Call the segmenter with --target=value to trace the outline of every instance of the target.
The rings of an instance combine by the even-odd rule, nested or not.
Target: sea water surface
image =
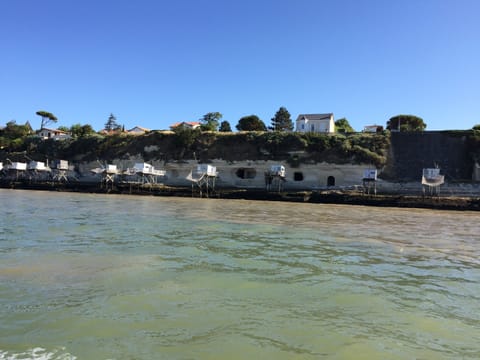
[[[0,359],[480,359],[480,232],[479,213],[232,200],[124,196],[5,190],[0,191]]]

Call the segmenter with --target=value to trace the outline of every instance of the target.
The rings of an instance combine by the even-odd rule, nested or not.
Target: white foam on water
[[[51,351],[49,351],[43,348],[37,347],[36,348],[30,349],[23,352],[12,352],[4,351],[0,350],[0,360],[73,360],[78,359],[74,356],[65,351],[65,348],[62,348]]]

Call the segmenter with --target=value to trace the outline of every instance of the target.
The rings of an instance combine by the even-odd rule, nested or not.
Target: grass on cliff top
[[[320,162],[343,163],[365,163],[384,166],[390,142],[388,133],[382,134],[357,133],[347,134],[329,134],[285,132],[203,132],[199,130],[183,130],[174,132],[165,132],[155,131],[142,135],[134,135],[118,134],[106,136],[97,135],[63,141],[43,140],[33,138],[27,139],[17,146],[15,150],[27,152],[40,161],[42,157],[58,158],[74,161],[111,161],[115,159],[127,159],[131,157],[140,157],[147,161],[154,160],[175,161],[196,159],[200,161],[208,161],[214,159],[223,159],[229,161],[256,160],[280,160],[290,162],[292,166],[304,163]]]

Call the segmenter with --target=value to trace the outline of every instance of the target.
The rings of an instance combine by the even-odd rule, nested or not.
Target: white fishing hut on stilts
[[[30,161],[27,168],[28,170],[29,180],[34,182],[38,181],[42,181],[49,180],[51,176],[51,171],[50,167],[43,162],[37,161],[32,161],[34,160]]]
[[[92,169],[91,172],[102,175],[101,176],[101,188],[109,189],[113,189],[114,181],[115,183],[115,178],[116,176],[119,172],[117,168],[117,165],[111,164],[107,164],[105,167],[103,166],[99,168]]]
[[[56,160],[58,161],[54,161],[54,165],[52,171],[52,180],[55,182],[68,182],[68,175],[69,165],[67,160]]]
[[[6,166],[5,170],[6,169],[10,178],[13,180],[25,179],[27,168],[27,163],[21,162],[12,162],[9,160],[11,164]]]
[[[424,168],[422,172],[422,181],[423,195],[429,195],[431,196],[440,194],[440,187],[444,182],[444,175],[440,175],[440,168]]]
[[[158,180],[158,177],[162,177],[166,174],[165,170],[157,170],[151,165],[147,163],[137,163],[134,165],[133,172],[138,176],[138,181],[142,184],[157,184]],[[132,172],[132,169],[129,170]]]
[[[194,194],[194,189],[196,184],[201,198],[205,192],[207,199],[209,196],[209,192],[215,192],[215,184],[218,174],[215,166],[210,165],[206,164],[199,164],[194,172],[193,170],[187,175],[186,179],[192,183],[192,197]]]
[[[267,191],[276,191],[280,192],[283,190],[283,186],[286,181],[286,173],[284,165],[272,165],[269,170],[265,171],[265,185]]]
[[[364,171],[362,182],[363,184],[364,193],[368,194],[372,194],[372,192],[375,196],[377,192],[376,186],[377,182],[377,170],[375,169],[368,169]]]

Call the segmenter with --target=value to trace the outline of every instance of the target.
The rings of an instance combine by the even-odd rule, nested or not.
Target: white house
[[[140,135],[145,134],[145,133],[150,131],[151,130],[143,127],[137,126],[135,126],[135,127],[127,131],[129,134],[136,135]]]
[[[327,113],[323,114],[301,114],[297,116],[296,123],[296,132],[305,132],[328,133],[335,133],[335,128],[334,117],[333,113]]]
[[[181,122],[173,124],[170,127],[171,130],[173,130],[177,128],[192,129],[192,130],[200,127],[200,122]]]
[[[70,133],[61,130],[55,129],[42,128],[42,129],[37,132],[37,134],[40,138],[45,139],[63,140],[71,138],[71,137]]]

